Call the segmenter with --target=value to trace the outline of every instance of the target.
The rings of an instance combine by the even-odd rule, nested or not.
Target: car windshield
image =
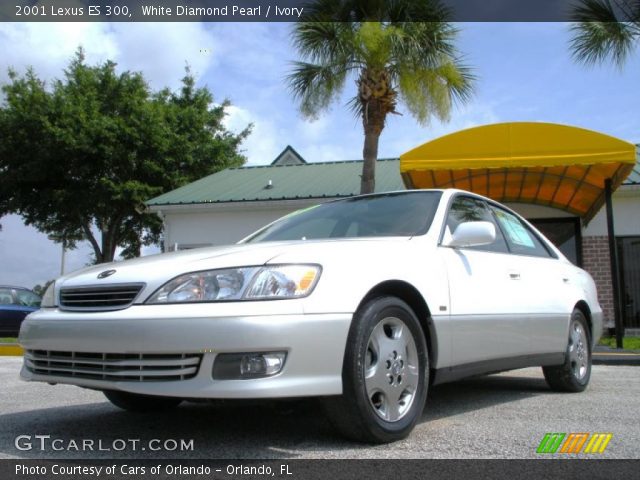
[[[20,290],[16,290],[16,298],[19,305],[31,307],[39,307],[41,302],[41,298],[32,292],[27,290],[23,290],[19,289]]]
[[[294,240],[397,236],[412,236],[426,233],[431,225],[441,195],[440,191],[421,191],[419,192],[404,192],[355,197],[323,204],[297,211],[265,227],[246,239],[245,243]]]

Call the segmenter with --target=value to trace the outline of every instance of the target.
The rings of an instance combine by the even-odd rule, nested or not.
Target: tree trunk
[[[374,193],[375,189],[375,169],[378,156],[378,152],[379,138],[384,127],[386,112],[381,102],[377,99],[373,99],[368,101],[364,107],[363,116],[364,135],[365,133],[363,152],[363,166],[361,178],[361,185],[360,194]]]
[[[94,251],[95,259],[95,264],[107,263],[113,261],[118,244],[117,231],[117,227],[105,228],[101,228],[101,243],[99,244],[92,231],[91,227],[84,223],[83,228],[86,238],[90,243]],[[110,223],[116,224],[120,220],[120,216],[115,220]]]
[[[101,231],[101,242],[102,258],[96,263],[105,263],[109,262],[113,259],[108,257],[111,250],[110,233],[106,228]]]
[[[101,261],[97,261],[97,263],[105,263],[113,261],[115,255],[115,251],[117,247],[116,234],[115,227],[110,229],[105,229],[101,231],[102,239],[102,256]]]
[[[96,239],[93,234],[89,225],[83,223],[82,227],[86,237],[89,242],[94,250],[94,254],[96,259],[95,264],[105,263],[104,262],[102,251]]]
[[[366,67],[361,72],[358,82],[358,98],[361,106],[364,131],[363,166],[361,178],[361,194],[373,193],[375,189],[375,170],[378,154],[379,139],[385,124],[386,114],[395,112],[397,94],[391,84],[391,76],[385,69]]]
[[[363,165],[361,179],[361,184],[360,193],[363,194],[373,193],[375,190],[375,170],[378,153],[379,134],[372,130],[368,132],[365,128],[365,135],[363,153]]]

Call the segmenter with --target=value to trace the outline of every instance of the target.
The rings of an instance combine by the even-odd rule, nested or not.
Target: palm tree
[[[576,23],[570,28],[573,34],[570,46],[575,59],[587,64],[601,63],[607,60],[613,61],[620,68],[640,41],[640,0],[614,0],[614,4],[609,0],[580,0],[579,4],[573,9],[572,18]]]
[[[293,71],[288,77],[289,84],[304,116],[315,118],[339,96],[348,78],[354,78],[358,90],[350,102],[351,109],[362,121],[364,130],[363,167],[361,179],[361,193],[372,193],[375,188],[375,166],[378,154],[379,137],[385,125],[388,114],[399,114],[396,109],[399,99],[403,101],[409,111],[420,123],[425,124],[433,117],[448,121],[453,103],[466,101],[470,96],[473,77],[469,68],[460,62],[454,44],[458,29],[446,22],[451,13],[435,0],[318,0],[305,7],[304,21],[296,24],[293,34],[294,44],[304,61],[295,62]]]

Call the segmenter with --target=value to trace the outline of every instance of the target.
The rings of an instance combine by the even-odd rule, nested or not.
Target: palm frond
[[[388,20],[387,15],[389,3],[410,3],[411,0],[315,0],[304,6],[304,14],[302,20],[307,21],[330,21],[337,22],[358,23],[370,21],[379,21]]]
[[[357,2],[349,0],[314,0],[305,4],[302,18],[300,20],[306,22],[355,22],[363,20],[357,13]]]
[[[352,71],[363,72],[385,72],[386,100],[393,96],[393,107],[398,89],[411,112],[424,124],[432,114],[441,119],[447,119],[453,104],[468,100],[474,78],[470,69],[461,63],[455,45],[458,29],[449,22],[451,11],[439,0],[316,0],[305,6],[304,20],[294,27],[293,42],[303,61],[294,63],[294,71],[286,78],[304,116],[314,117],[337,97]],[[358,92],[349,104],[350,110],[362,117],[369,101],[360,96]],[[359,75],[356,79],[357,87],[361,88]]]
[[[353,41],[353,47],[355,57],[361,60],[366,67],[373,68],[386,68],[388,62],[391,57],[392,49],[395,37],[403,33],[394,27],[388,25],[384,25],[380,22],[367,22],[360,25],[360,26],[354,34]]]
[[[473,92],[472,86],[475,78],[470,68],[457,60],[444,57],[440,65],[434,68],[412,69],[403,69],[399,75],[399,90],[406,106],[419,122],[425,124],[434,116],[443,121],[449,120],[453,104],[468,102]]]
[[[302,56],[314,63],[328,63],[349,62],[353,55],[352,51],[353,41],[353,29],[350,24],[338,22],[298,22],[295,27],[293,33],[293,43],[295,47]]]
[[[432,23],[447,22],[451,20],[453,15],[453,10],[442,2],[435,0],[423,0],[419,1],[411,0],[388,0],[388,4],[387,8],[388,16],[387,20],[393,23],[399,22],[404,23],[408,22],[421,23],[428,22]]]
[[[450,23],[436,22],[423,23],[415,22],[394,25],[402,34],[397,35],[393,38],[392,51],[392,56],[395,65],[412,65],[415,69],[430,68],[436,68],[441,62],[443,57],[455,58],[458,54],[454,43],[458,33],[458,29]]]
[[[346,106],[356,119],[360,119],[363,118],[364,112],[364,106],[360,100],[358,96],[354,96],[348,101]]]
[[[570,43],[570,48],[575,59],[586,64],[602,63],[606,60],[610,60],[619,67],[623,65],[635,47],[637,42],[640,38],[640,0],[621,0],[614,5],[608,0],[581,0],[580,4],[575,7],[572,18],[576,23],[572,25],[571,30],[573,37]]]
[[[314,0],[305,5],[302,21],[325,22],[329,21],[340,22],[354,22],[358,23],[375,21],[382,22],[438,22],[449,21],[452,16],[452,10],[440,0]]]
[[[314,118],[323,110],[329,107],[332,101],[337,98],[344,85],[348,70],[344,64],[334,64],[322,65],[303,62],[294,62],[292,73],[287,76],[287,81],[293,95],[300,103],[301,112],[307,117]]]

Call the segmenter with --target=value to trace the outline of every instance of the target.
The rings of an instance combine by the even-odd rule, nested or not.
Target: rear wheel
[[[343,367],[343,396],[326,399],[328,413],[335,427],[344,435],[354,440],[375,443],[386,443],[404,438],[412,431],[422,412],[427,394],[428,353],[425,338],[417,318],[411,309],[406,303],[395,297],[380,297],[367,303],[356,313],[348,338]]]
[[[145,395],[119,391],[110,390],[102,391],[106,397],[111,403],[120,408],[128,411],[141,413],[148,412],[156,412],[171,409],[177,407],[183,400],[179,398],[157,396]]]
[[[579,310],[574,310],[570,323],[568,343],[565,358],[565,363],[558,366],[543,367],[543,373],[548,384],[553,390],[565,392],[581,392],[586,388],[590,380],[591,366],[591,347],[590,336],[585,315]]]

